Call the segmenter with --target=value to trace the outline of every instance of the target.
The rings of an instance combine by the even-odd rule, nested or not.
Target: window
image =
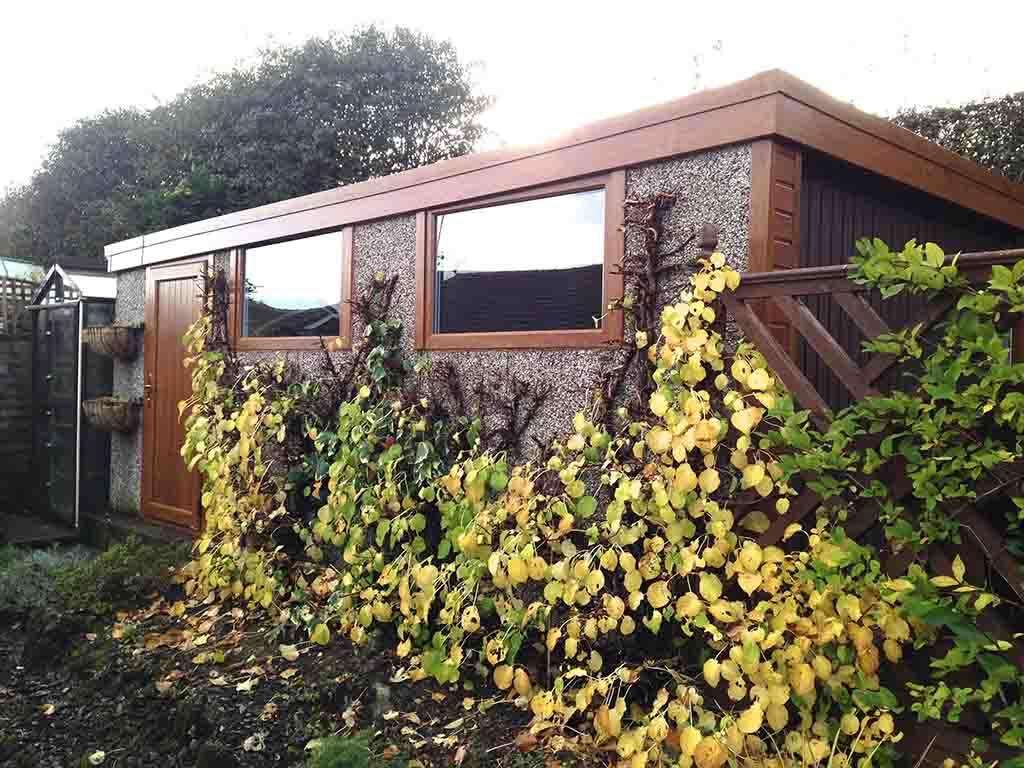
[[[612,269],[622,257],[621,221],[624,179],[619,173],[498,197],[472,204],[435,210],[421,215],[423,272],[417,342],[425,349],[564,347],[597,346],[622,335],[619,313],[603,318],[608,302],[621,295],[621,277]]]
[[[351,280],[351,227],[340,231],[243,249],[239,257],[236,332],[237,346],[241,349],[313,349],[320,347],[320,338],[349,340],[351,315],[348,303]]]

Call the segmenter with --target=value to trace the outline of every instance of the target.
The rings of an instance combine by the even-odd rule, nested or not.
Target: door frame
[[[154,400],[151,394],[154,379],[157,355],[158,282],[200,276],[202,266],[213,268],[213,254],[160,265],[149,266],[146,270],[145,289],[145,321],[143,341],[143,432],[141,466],[140,513],[144,519],[195,531],[202,528],[201,491],[201,480],[198,471],[192,471],[193,498],[191,523],[182,525],[178,509],[154,502],[151,484],[154,476],[151,453],[154,439]],[[187,471],[183,462],[179,467],[180,471]]]

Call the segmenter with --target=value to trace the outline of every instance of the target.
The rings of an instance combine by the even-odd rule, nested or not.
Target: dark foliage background
[[[1001,98],[970,102],[957,107],[916,107],[902,110],[893,118],[893,122],[945,147],[1018,183],[1024,182],[1024,90]]]
[[[452,45],[403,28],[388,32],[371,26],[346,35],[334,35],[261,52],[255,64],[238,67],[187,89],[168,103],[150,110],[116,109],[83,119],[61,132],[43,164],[26,185],[8,191],[0,201],[0,256],[28,258],[39,263],[103,266],[102,245],[155,230],[400,171],[470,152],[483,131],[477,119],[489,101],[476,92],[467,67]]]

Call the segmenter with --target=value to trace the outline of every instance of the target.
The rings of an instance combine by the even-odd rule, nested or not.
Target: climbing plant
[[[927,333],[921,323],[902,333],[882,335],[865,346],[872,351],[895,356],[903,371],[894,388],[884,396],[868,397],[843,411],[821,433],[803,416],[789,414],[774,443],[800,449],[787,451],[780,462],[786,481],[802,475],[829,504],[833,519],[841,520],[854,513],[855,504],[869,499],[883,525],[888,549],[918,553],[933,545],[970,543],[985,552],[992,545],[963,520],[966,511],[978,507],[1001,536],[989,557],[1000,557],[1004,547],[1019,558],[1024,551],[1021,524],[1024,519],[1024,408],[1024,366],[1011,359],[1009,331],[1024,310],[1024,262],[993,266],[990,278],[980,285],[971,284],[938,245],[910,242],[897,252],[878,239],[859,241],[851,278],[879,290],[885,297],[910,292],[938,302],[948,295],[951,308],[941,325]],[[1009,654],[1021,637],[998,623],[977,621],[1001,605],[1020,621],[1022,583],[1015,578],[1016,564],[1002,574],[979,566],[972,570],[985,582],[986,590],[966,583],[964,562],[957,558],[949,575],[901,580],[902,606],[907,618],[931,630],[943,629],[953,636],[953,648],[930,663],[935,681],[912,685],[913,709],[921,718],[958,722],[968,705],[977,705],[989,721],[994,739],[1007,746],[1024,748],[1024,674]],[[900,498],[879,471],[895,462],[911,483],[910,492]]]
[[[558,747],[594,753],[619,766],[720,766],[892,765],[902,737],[895,717],[905,705],[921,717],[954,719],[965,706],[979,705],[999,721],[998,738],[1014,744],[1020,681],[1003,660],[1009,644],[980,630],[979,615],[1006,600],[995,587],[969,585],[960,564],[951,576],[930,576],[916,566],[902,579],[884,574],[876,551],[845,536],[839,510],[849,494],[871,493],[885,506],[884,493],[852,482],[869,454],[849,449],[868,412],[887,419],[902,395],[838,416],[827,432],[813,432],[754,347],[744,343],[727,348],[718,299],[741,280],[719,252],[700,259],[689,286],[661,312],[659,327],[628,342],[651,366],[640,387],[645,407],[575,414],[570,431],[530,462],[482,444],[482,420],[442,405],[417,384],[426,372],[404,364],[390,365],[386,376],[375,375],[372,359],[396,360],[398,327],[389,324],[373,353],[355,355],[351,392],[331,414],[295,419],[323,383],[289,381],[282,361],[227,375],[224,352],[207,349],[211,318],[201,319],[187,335],[194,380],[184,457],[202,473],[206,527],[186,576],[189,593],[248,602],[323,645],[340,635],[360,645],[376,634],[391,641],[400,667],[394,679],[492,682],[495,699],[507,699],[532,713],[531,731]],[[784,515],[809,469],[821,472],[820,488],[834,499],[835,516],[789,527],[781,546],[760,546],[755,537],[769,525],[763,504]],[[886,666],[951,634],[955,649],[932,661],[939,681],[893,692],[883,684]],[[863,253],[859,275],[896,291],[904,265],[876,244]],[[942,683],[942,675],[976,663],[988,676],[967,693]],[[275,447],[298,437],[308,448],[300,465],[275,467]],[[999,314],[978,292],[962,299],[963,312]],[[961,332],[968,349],[995,349],[987,333],[970,335],[967,323]],[[986,461],[967,455],[940,468],[953,474]],[[1011,433],[1018,423],[998,401],[991,409]],[[876,341],[877,346],[900,343],[910,357],[910,336]],[[910,444],[898,434],[875,453]]]

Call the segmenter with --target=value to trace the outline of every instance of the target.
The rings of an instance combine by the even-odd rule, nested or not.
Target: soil
[[[530,717],[509,703],[499,702],[482,715],[477,704],[498,694],[492,689],[472,690],[468,683],[445,688],[431,682],[392,682],[400,661],[382,647],[355,648],[338,638],[325,647],[299,642],[300,657],[290,662],[281,655],[280,644],[295,642],[268,623],[246,623],[243,612],[192,604],[183,618],[171,614],[185,606],[172,596],[157,597],[133,615],[99,619],[80,615],[0,616],[0,765],[39,768],[77,768],[104,753],[101,765],[119,768],[274,766],[303,765],[309,741],[327,734],[368,730],[379,735],[375,742],[390,755],[397,753],[423,766],[528,766],[561,765],[538,754],[521,754],[514,743]],[[201,663],[219,652],[224,658]]]

